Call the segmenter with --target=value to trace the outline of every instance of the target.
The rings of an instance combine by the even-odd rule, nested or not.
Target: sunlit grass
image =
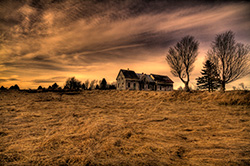
[[[242,165],[250,163],[250,148],[249,144],[250,132],[250,92],[242,91],[235,91],[223,93],[194,92],[190,93],[176,91],[168,92],[140,91],[115,91],[85,91],[75,95],[70,95],[48,92],[44,93],[8,92],[1,92],[0,97],[0,163],[14,165],[105,165]]]

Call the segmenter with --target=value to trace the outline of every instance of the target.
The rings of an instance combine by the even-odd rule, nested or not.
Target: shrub
[[[9,89],[14,90],[20,90],[19,86],[16,84],[15,85],[10,87]]]

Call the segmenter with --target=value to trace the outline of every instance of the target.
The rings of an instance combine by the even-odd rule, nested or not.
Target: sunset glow
[[[47,87],[55,82],[59,85],[63,86],[67,78],[74,76],[81,81],[106,78],[109,83],[114,82],[120,69],[129,69],[139,72],[167,75],[174,81],[174,90],[183,85],[182,82],[171,74],[170,69],[165,59],[169,47],[174,45],[178,41],[185,35],[192,35],[200,42],[199,53],[194,70],[191,74],[191,86],[196,84],[195,78],[199,77],[207,51],[216,35],[231,29],[235,34],[236,41],[246,44],[250,44],[250,33],[249,29],[250,25],[250,3],[242,1],[233,1],[227,2],[221,1],[217,1],[209,3],[205,1],[164,1],[153,1],[146,2],[142,0],[130,1],[102,1],[48,0],[39,2],[30,0],[22,1],[7,0],[0,2],[0,86],[10,87],[11,85],[18,84],[22,89],[27,88],[36,88],[40,85]],[[227,89],[232,89],[232,86],[237,86],[242,82],[250,88],[250,80],[248,76],[227,85]]]

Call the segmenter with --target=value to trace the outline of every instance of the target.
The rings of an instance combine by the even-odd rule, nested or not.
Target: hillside
[[[194,92],[190,93],[175,91],[170,92],[140,91],[84,91],[78,94],[70,93],[66,94],[49,92],[43,93],[11,92],[0,92],[0,165],[250,165],[250,92],[244,91],[235,91],[223,93]]]

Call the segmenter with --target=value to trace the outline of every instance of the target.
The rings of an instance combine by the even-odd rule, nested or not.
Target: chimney
[[[129,68],[126,69],[129,70]]]

